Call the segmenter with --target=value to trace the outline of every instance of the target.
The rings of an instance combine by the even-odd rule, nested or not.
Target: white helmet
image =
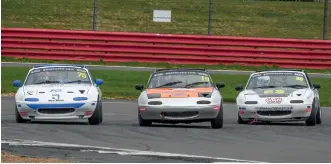
[[[257,84],[259,86],[264,86],[269,85],[270,81],[270,77],[268,76],[261,76],[263,77],[258,77]]]

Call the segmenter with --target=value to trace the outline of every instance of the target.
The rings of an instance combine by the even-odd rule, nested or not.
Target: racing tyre
[[[319,124],[323,123],[322,122],[322,115],[320,107],[317,112],[316,118],[317,117],[316,119],[316,123]]]
[[[17,123],[27,123],[27,120],[23,119],[20,115],[18,111],[17,107],[15,107],[15,118]]]
[[[101,117],[100,120],[101,118],[100,123],[104,122],[103,121],[103,116],[102,105],[102,101],[100,101],[100,107],[101,105],[100,109],[100,113]]]
[[[237,123],[240,124],[247,124],[247,122],[243,121],[238,112],[237,117]]]
[[[211,125],[213,129],[218,129],[223,128],[223,107],[222,104],[218,114],[216,118],[211,121]]]
[[[312,105],[312,110],[311,114],[307,120],[305,121],[307,126],[315,126],[315,125],[317,121],[317,109],[315,107],[315,99]]]
[[[101,119],[102,115],[102,105],[100,105],[101,103],[99,102],[101,102],[100,100],[97,104],[97,106],[92,116],[89,118],[88,119],[90,125],[97,125],[101,123],[102,117]]]
[[[138,114],[138,118],[139,126],[151,126],[152,124],[152,122],[150,121],[144,120],[141,116],[139,112]]]

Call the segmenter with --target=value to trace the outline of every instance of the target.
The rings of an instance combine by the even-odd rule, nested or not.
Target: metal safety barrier
[[[3,56],[7,56],[20,58],[24,57],[34,59],[58,60],[87,61],[97,61],[102,60],[106,62],[164,62],[176,64],[201,64],[214,65],[219,64],[228,65],[237,64],[249,66],[272,65],[276,65],[283,68],[300,68],[323,69],[331,69],[331,40],[323,40],[293,39],[266,38],[248,37],[212,36],[186,35],[162,34],[140,33],[108,32],[84,31],[62,30],[38,29],[10,28],[2,28],[2,48],[1,52]]]

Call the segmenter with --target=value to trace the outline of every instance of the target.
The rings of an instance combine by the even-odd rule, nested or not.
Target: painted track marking
[[[123,155],[155,156],[160,157],[173,157],[194,158],[199,158],[213,160],[227,161],[232,162],[240,162],[259,163],[265,163],[267,162],[255,161],[245,160],[228,158],[216,157],[203,156],[193,155],[184,154],[170,153],[162,152],[146,151],[130,149],[121,149],[117,148],[103,147],[84,145],[75,144],[61,143],[50,142],[36,141],[31,140],[11,139],[2,139],[1,142],[2,144],[6,144],[18,146],[46,146],[61,147],[65,147],[80,148],[82,153],[83,152],[90,152],[105,153],[109,153]]]

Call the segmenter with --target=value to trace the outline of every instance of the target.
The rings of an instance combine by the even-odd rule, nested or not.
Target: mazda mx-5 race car
[[[91,125],[100,124],[102,121],[102,103],[101,99],[102,93],[99,87],[103,82],[103,80],[98,79],[94,82],[89,71],[85,66],[73,65],[46,65],[37,65],[30,69],[23,84],[20,80],[14,80],[13,85],[18,88],[15,98],[15,108],[16,122],[20,123],[24,123],[30,120],[53,120],[84,119],[88,119],[88,121]]]
[[[205,122],[210,120],[212,128],[218,129],[223,127],[223,116],[222,97],[219,88],[225,87],[224,83],[217,83],[215,86],[209,73],[203,69],[159,69],[152,73],[148,81],[147,87],[145,90],[143,85],[136,85],[136,89],[142,91],[138,99],[138,118],[140,126],[150,126],[152,122],[165,123],[170,123],[174,124],[179,123]]]
[[[312,84],[307,74],[302,70],[276,70],[274,71],[262,71],[251,74],[249,79],[245,88],[241,85],[238,85],[234,90],[241,91],[237,97],[236,101],[238,110],[237,117],[237,121],[239,124],[246,123],[249,121],[276,122],[295,121],[305,121],[306,125],[313,126],[322,122],[321,117],[322,113],[320,107],[320,99],[318,90],[321,86],[318,84]]]

